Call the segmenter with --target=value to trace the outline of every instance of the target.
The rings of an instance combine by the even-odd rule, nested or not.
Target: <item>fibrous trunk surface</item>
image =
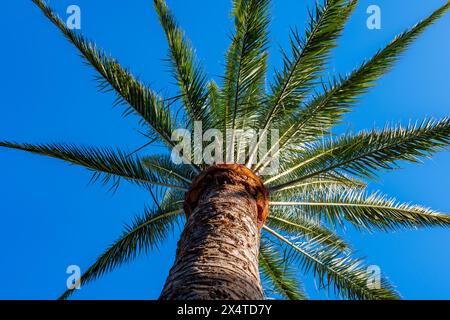
[[[160,298],[166,300],[260,300],[264,298],[261,286],[258,265],[258,259],[261,227],[268,213],[268,194],[261,180],[251,171],[244,166],[233,164],[225,164],[211,167],[199,175],[194,181],[189,191],[186,195],[185,206],[187,221],[178,244],[175,262],[170,272]]]

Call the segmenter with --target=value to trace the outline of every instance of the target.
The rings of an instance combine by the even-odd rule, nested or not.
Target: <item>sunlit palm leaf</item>
[[[266,225],[272,228],[287,234],[308,240],[318,241],[324,243],[333,248],[342,251],[348,250],[349,248],[345,241],[340,238],[334,231],[330,230],[323,226],[318,218],[320,215],[316,213],[315,217],[307,211],[309,214],[302,214],[301,210],[297,209],[292,206],[284,206],[286,207],[279,206],[270,208],[270,214],[266,221]]]
[[[267,101],[267,109],[262,114],[258,122],[262,124],[263,130],[268,129],[270,125],[278,120],[285,121],[291,113],[299,108],[307,93],[312,90],[314,83],[324,67],[330,52],[336,46],[336,40],[340,35],[350,15],[353,11],[358,1],[336,0],[326,0],[323,6],[316,2],[315,12],[310,14],[310,20],[304,40],[298,33],[294,31],[291,37],[291,44],[292,58],[283,53],[283,67],[282,71],[276,73],[275,80],[271,87],[271,92]],[[251,151],[247,166],[251,165],[256,155],[256,148]]]
[[[292,31],[291,42],[292,57],[288,57],[285,53],[283,56],[283,70],[276,74],[275,81],[271,89],[271,95],[269,101],[271,106],[265,120],[269,123],[281,113],[288,114],[290,110],[296,110],[304,98],[306,93],[311,90],[311,86],[323,69],[331,50],[336,46],[336,40],[340,35],[350,15],[353,11],[356,5],[357,1],[338,0],[326,0],[323,6],[316,2],[315,12],[310,13],[310,21],[306,31],[305,39],[301,38],[297,31]]]
[[[320,191],[303,194],[296,199],[286,199],[286,201],[280,201],[272,202],[270,206],[289,207],[298,207],[301,211],[317,217],[322,217],[329,222],[333,224],[338,223],[343,224],[344,220],[349,221],[357,227],[372,230],[397,230],[402,228],[433,227],[439,226],[450,227],[450,215],[442,214],[420,206],[398,203],[395,199],[389,198],[379,193],[374,193],[370,194],[366,192],[358,191],[327,190],[325,193]]]
[[[367,187],[367,183],[361,179],[357,179],[347,174],[340,172],[328,172],[321,176],[317,176],[307,180],[301,181],[297,183],[290,185],[272,192],[271,197],[273,199],[280,197],[288,198],[289,197],[294,197],[300,193],[318,190],[326,190],[330,188],[334,189],[339,188],[343,190],[362,190]]]
[[[374,130],[367,132],[362,132],[356,135],[350,134],[345,135],[336,140],[332,139],[324,143],[320,143],[314,148],[308,150],[306,157],[294,160],[289,164],[285,164],[287,169],[278,175],[271,178],[266,181],[272,191],[280,190],[308,179],[336,170],[343,170],[348,173],[364,177],[372,178],[376,176],[376,171],[394,169],[398,168],[398,161],[418,162],[421,157],[427,157],[436,152],[440,151],[450,143],[450,118],[444,118],[440,120],[425,120],[420,123],[410,124],[405,128],[399,125],[379,130]],[[283,183],[272,186],[278,179],[282,179]]]
[[[298,145],[315,139],[319,136],[323,136],[328,134],[330,128],[341,120],[343,114],[349,111],[351,107],[359,96],[367,91],[380,77],[388,72],[401,55],[408,47],[427,27],[431,25],[447,11],[450,7],[450,2],[441,7],[427,18],[420,22],[410,29],[399,35],[369,60],[350,74],[337,80],[333,83],[326,87],[324,93],[318,95],[304,108],[294,115],[291,120],[284,119],[284,124],[280,129],[280,138],[279,147],[280,153],[291,145]]]

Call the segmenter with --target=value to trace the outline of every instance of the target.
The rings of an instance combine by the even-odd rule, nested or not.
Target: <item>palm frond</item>
[[[295,272],[287,262],[288,262],[279,251],[277,247],[274,246],[267,241],[262,240],[261,243],[259,255],[259,264],[262,276],[264,282],[270,284],[270,286],[274,292],[289,300],[306,300],[307,296],[302,285],[296,276]]]
[[[171,160],[170,156],[157,154],[157,155],[143,157],[142,161],[143,165],[159,175],[164,177],[169,180],[174,179],[184,184],[190,185],[192,181],[196,174],[189,165],[177,165]]]
[[[310,215],[323,218],[328,222],[334,224],[338,223],[342,225],[344,221],[348,221],[358,228],[363,228],[367,230],[379,230],[386,231],[404,228],[433,227],[439,226],[446,227],[450,227],[450,215],[443,214],[421,206],[399,203],[394,199],[381,194],[377,192],[373,193],[369,193],[362,191],[356,191],[328,190],[325,192],[319,191],[310,193],[306,193],[293,200],[277,201],[269,203],[273,207],[296,207]]]
[[[283,53],[283,70],[276,73],[275,82],[271,90],[270,102],[271,106],[265,120],[268,124],[281,112],[285,113],[298,108],[305,97],[305,94],[312,89],[311,86],[323,70],[326,62],[331,50],[336,46],[336,40],[341,34],[346,22],[356,6],[357,1],[337,0],[326,0],[323,6],[316,2],[314,13],[310,12],[310,21],[306,33],[305,40],[300,36],[296,30],[292,31],[291,42],[292,59]]]
[[[133,76],[128,70],[122,68],[119,63],[104,52],[97,48],[95,44],[87,40],[80,34],[68,28],[58,15],[54,13],[50,6],[41,0],[32,0],[42,11],[45,15],[64,35],[79,51],[87,64],[91,65],[98,73],[99,89],[105,91],[110,91],[112,88],[117,94],[117,98],[115,104],[122,104],[129,107],[124,110],[124,115],[135,114],[139,115],[142,121],[148,125],[155,138],[162,140],[169,148],[173,148],[176,143],[171,140],[172,133],[176,127],[176,122],[173,118],[168,104],[163,99],[144,84]],[[191,164],[197,172],[201,172],[196,165]]]
[[[284,121],[284,125],[280,129],[281,133],[279,144],[279,153],[283,151],[291,145],[298,145],[328,134],[331,127],[335,125],[342,119],[342,115],[349,111],[351,107],[359,96],[367,92],[368,89],[373,86],[378,79],[389,71],[401,55],[408,47],[425,29],[439,19],[450,7],[450,2],[446,4],[434,12],[427,18],[418,23],[413,27],[394,38],[386,47],[375,54],[371,59],[364,63],[347,76],[339,78],[329,85],[324,87],[324,92],[316,97],[308,104],[294,115],[290,121]],[[260,169],[266,163],[261,162],[258,169]]]
[[[169,56],[176,79],[178,83],[188,118],[188,125],[192,128],[194,121],[201,121],[204,128],[210,128],[210,120],[209,113],[206,107],[207,93],[206,80],[206,76],[202,67],[199,63],[194,51],[191,47],[183,32],[179,26],[169,8],[164,0],[154,0],[154,5],[167,38],[170,53]]]
[[[421,157],[428,157],[448,146],[450,139],[450,118],[444,118],[440,120],[424,120],[420,123],[410,124],[405,128],[400,125],[388,127],[382,130],[374,130],[353,135],[349,134],[344,135],[337,140],[331,139],[319,144],[305,153],[305,157],[284,165],[285,170],[265,182],[270,185],[279,179],[283,179],[283,183],[270,187],[271,191],[277,191],[331,171],[342,170],[353,175],[372,178],[376,176],[376,172],[381,169],[390,170],[398,168],[398,161],[418,162]]]
[[[263,130],[266,130],[272,122],[286,119],[293,112],[299,108],[301,103],[307,94],[313,87],[314,83],[319,75],[323,70],[331,50],[336,46],[336,40],[341,34],[346,22],[356,6],[357,1],[353,0],[326,0],[323,6],[316,2],[315,13],[310,13],[310,21],[306,33],[305,39],[301,38],[297,31],[292,31],[291,42],[292,57],[288,57],[283,51],[283,70],[276,73],[274,84],[272,84],[271,91],[267,102],[268,108],[262,114],[258,122],[263,124]],[[247,165],[251,165],[256,155],[256,147],[251,152]]]
[[[264,230],[280,241],[282,246],[286,246],[291,249],[293,257],[303,271],[308,272],[312,271],[321,287],[329,290],[333,289],[336,294],[343,299],[366,300],[394,300],[399,298],[392,285],[384,278],[381,280],[380,287],[369,287],[370,276],[363,264],[362,260],[352,258],[350,254],[343,254],[326,246],[322,243],[313,241],[303,242],[299,242],[295,240],[291,240],[279,233],[264,225]]]
[[[349,245],[333,231],[328,229],[322,225],[321,221],[316,217],[320,217],[320,215],[313,215],[309,213],[306,215],[299,209],[293,207],[271,206],[270,213],[266,221],[266,225],[283,233],[284,234],[288,234],[295,237],[300,237],[306,240],[318,241],[343,252],[349,249]]]
[[[355,178],[347,174],[340,172],[335,171],[333,172],[328,172],[320,176],[314,177],[310,179],[299,182],[275,191],[271,193],[272,199],[280,197],[293,197],[300,193],[312,191],[317,190],[326,190],[330,188],[334,189],[339,188],[343,190],[363,190],[367,187],[367,183],[360,179]],[[271,179],[269,177],[268,181]]]
[[[141,217],[136,217],[133,223],[125,227],[125,230],[121,237],[110,246],[87,270],[78,281],[80,285],[84,285],[92,281],[97,279],[116,268],[133,260],[141,253],[145,254],[156,247],[163,241],[164,241],[179,219],[183,211],[181,208],[183,203],[183,193],[178,191],[168,190],[161,202],[158,209],[145,209],[145,214]],[[64,300],[70,297],[74,293],[75,289],[68,289],[58,298]]]
[[[121,178],[147,188],[152,185],[171,188],[183,191],[187,191],[187,182],[182,182],[174,176],[160,175],[156,172],[148,170],[143,164],[142,159],[136,155],[132,156],[128,156],[125,152],[108,148],[79,147],[74,145],[66,144],[22,144],[7,142],[0,142],[0,147],[5,147],[29,152],[62,160],[73,164],[82,166],[94,172],[92,180],[97,180],[101,179],[103,183],[112,182],[114,186],[118,186]]]
[[[268,9],[270,4],[270,0],[235,0],[233,4],[233,9],[232,13],[235,20],[235,32],[233,36],[231,44],[226,54],[226,67],[223,90],[224,102],[222,113],[223,117],[222,133],[229,129],[235,130],[242,127],[243,120],[250,121],[250,115],[260,105],[259,101],[265,80],[266,66],[266,56],[265,52],[268,41],[268,30],[269,18]],[[231,131],[232,136],[230,145],[234,147],[235,137],[235,132]]]
[[[222,119],[222,113],[221,115],[222,110],[223,100],[222,102],[223,95],[218,85],[214,80],[210,80],[207,85],[208,91],[208,101],[207,99],[208,106],[212,113],[215,120]]]

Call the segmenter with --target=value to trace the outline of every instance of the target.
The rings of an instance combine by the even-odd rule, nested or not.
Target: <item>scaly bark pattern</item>
[[[251,171],[240,165],[231,164],[227,165],[217,165],[206,170],[196,178],[186,196],[185,207],[187,221],[178,244],[175,263],[170,272],[160,298],[166,300],[260,300],[264,298],[259,275],[258,261],[261,227],[268,213],[268,196],[261,180]]]

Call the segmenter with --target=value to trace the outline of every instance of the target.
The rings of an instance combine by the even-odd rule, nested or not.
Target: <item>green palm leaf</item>
[[[321,216],[316,214],[316,215],[309,214],[305,215],[299,210],[292,207],[277,207],[273,206],[270,211],[270,214],[266,221],[266,225],[283,233],[284,234],[289,234],[292,236],[296,236],[308,240],[318,241],[343,252],[349,249],[349,247],[344,240],[343,240],[333,231],[328,229],[322,225],[319,219],[316,218]]]
[[[401,55],[408,47],[427,27],[431,25],[443,15],[450,7],[450,2],[443,6],[434,12],[427,18],[423,20],[410,29],[402,33],[396,37],[382,50],[377,53],[369,60],[346,77],[342,77],[326,87],[324,93],[318,95],[305,107],[300,110],[293,116],[291,120],[284,119],[284,124],[280,130],[282,133],[280,137],[279,148],[279,153],[291,146],[295,146],[328,134],[330,128],[341,120],[343,114],[349,111],[351,105],[355,103],[357,97],[365,93],[380,77],[388,72]],[[266,165],[263,158],[258,167],[259,171]]]
[[[292,31],[291,42],[292,59],[283,53],[283,71],[276,73],[275,82],[271,89],[271,94],[269,99],[271,107],[266,117],[266,122],[271,123],[272,119],[277,117],[280,112],[285,114],[291,110],[296,110],[300,105],[319,74],[323,71],[326,62],[331,50],[336,46],[336,40],[340,36],[347,21],[356,6],[357,1],[339,0],[326,0],[323,6],[316,2],[315,13],[310,13],[310,20],[304,40],[296,31]]]
[[[339,188],[343,190],[362,190],[367,187],[367,183],[360,179],[355,178],[347,174],[340,172],[328,172],[325,174],[292,184],[283,188],[279,189],[272,193],[272,199],[276,199],[280,197],[288,198],[289,197],[294,197],[300,193],[313,191],[320,190],[327,190],[330,188],[334,189]]]
[[[265,78],[266,66],[266,56],[265,52],[268,41],[268,33],[267,29],[269,21],[268,11],[270,0],[235,0],[233,3],[233,16],[235,20],[235,33],[233,36],[231,44],[226,55],[226,67],[223,90],[224,102],[222,113],[224,117],[222,127],[224,133],[226,128],[236,129],[250,125],[250,114],[260,105],[258,101],[261,95]],[[235,142],[235,135],[232,131],[231,145],[233,146]]]
[[[154,6],[159,16],[160,22],[165,32],[169,46],[170,55],[170,59],[176,79],[180,88],[182,97],[189,119],[188,124],[192,127],[194,121],[201,121],[205,129],[210,128],[209,113],[206,107],[207,94],[206,79],[203,69],[198,62],[193,49],[185,38],[185,35],[178,25],[164,0],[154,0]]]
[[[389,170],[398,168],[398,161],[418,162],[421,157],[426,157],[445,148],[450,143],[450,118],[444,118],[438,121],[434,120],[424,120],[419,124],[411,124],[404,128],[399,125],[381,130],[374,130],[353,135],[349,134],[341,137],[336,141],[332,139],[320,144],[306,152],[304,157],[285,165],[287,169],[278,175],[266,180],[266,184],[273,185],[275,181],[281,179],[285,182],[269,187],[273,191],[280,190],[331,171],[342,170],[355,175],[372,178],[376,176],[376,171],[382,169]]]
[[[369,194],[363,191],[354,191],[328,190],[324,192],[319,191],[303,195],[300,199],[272,202],[270,206],[293,207],[298,207],[301,211],[317,217],[323,217],[329,222],[333,224],[338,223],[343,224],[343,220],[349,221],[355,226],[369,230],[397,230],[401,228],[433,227],[438,226],[450,227],[450,215],[442,214],[420,206],[398,203],[395,199],[389,198],[379,193],[373,193]]]
[[[312,271],[321,286],[329,289],[333,288],[335,293],[340,297],[344,299],[373,300],[389,300],[398,299],[399,297],[389,282],[384,278],[380,284],[380,288],[373,288],[369,287],[370,277],[363,264],[362,260],[352,258],[349,254],[342,255],[339,251],[333,250],[319,242],[310,241],[308,242],[298,242],[290,239],[264,225],[264,230],[277,239],[284,245],[290,248],[295,259],[301,268],[306,272]]]
[[[271,88],[271,92],[267,100],[268,109],[263,113],[258,122],[263,124],[263,130],[269,129],[270,124],[277,120],[284,120],[290,114],[299,108],[300,104],[312,87],[318,76],[322,72],[330,52],[336,45],[336,40],[340,35],[350,15],[356,6],[357,1],[337,0],[326,0],[323,6],[316,2],[315,13],[310,13],[310,20],[309,25],[306,31],[306,38],[303,40],[295,30],[291,37],[291,41],[292,59],[283,52],[283,70],[276,73],[275,80]],[[251,152],[247,165],[252,164],[256,153],[256,146]]]
[[[160,155],[155,155],[151,156],[143,157],[142,163],[153,172],[169,180],[174,179],[178,182],[185,184],[190,185],[196,174],[192,169],[192,167],[187,165],[177,165],[172,161],[170,156]]]
[[[80,285],[84,285],[98,278],[120,266],[133,260],[141,253],[147,253],[154,248],[165,239],[181,216],[182,212],[183,194],[179,192],[169,190],[162,199],[157,210],[146,209],[145,214],[141,217],[137,217],[131,225],[125,227],[125,230],[121,237],[110,246],[87,270],[78,281]],[[64,300],[74,293],[74,289],[68,289],[58,298]]]
[[[270,283],[272,290],[283,297],[290,300],[306,300],[307,296],[302,285],[297,278],[294,271],[287,262],[283,255],[279,252],[278,248],[272,245],[266,240],[262,240],[261,243],[259,255],[259,264],[263,279],[266,283]]]
[[[128,115],[134,113],[140,116],[143,121],[149,125],[151,132],[155,138],[159,138],[170,148],[175,147],[175,142],[171,140],[172,133],[176,127],[176,122],[172,117],[169,106],[164,100],[131,74],[128,70],[123,69],[117,61],[98,49],[95,44],[86,40],[82,35],[71,30],[66,26],[59,16],[55,14],[49,6],[41,0],[32,0],[42,11],[45,15],[65,36],[79,51],[87,63],[93,67],[99,74],[98,80],[100,81],[99,88],[105,91],[112,89],[117,93],[117,98],[115,104],[119,104],[130,105],[125,111],[123,115]],[[194,165],[192,165],[198,173],[200,170]]]
[[[0,147],[4,147],[16,149],[63,160],[70,163],[82,166],[94,172],[93,180],[101,179],[105,183],[112,181],[116,187],[119,183],[120,179],[122,178],[147,188],[151,185],[167,187],[184,191],[187,190],[187,182],[182,182],[173,175],[159,175],[145,168],[141,159],[137,156],[128,156],[123,151],[107,148],[79,147],[68,144],[39,144],[35,145],[29,144],[22,144],[6,142],[0,142]]]

